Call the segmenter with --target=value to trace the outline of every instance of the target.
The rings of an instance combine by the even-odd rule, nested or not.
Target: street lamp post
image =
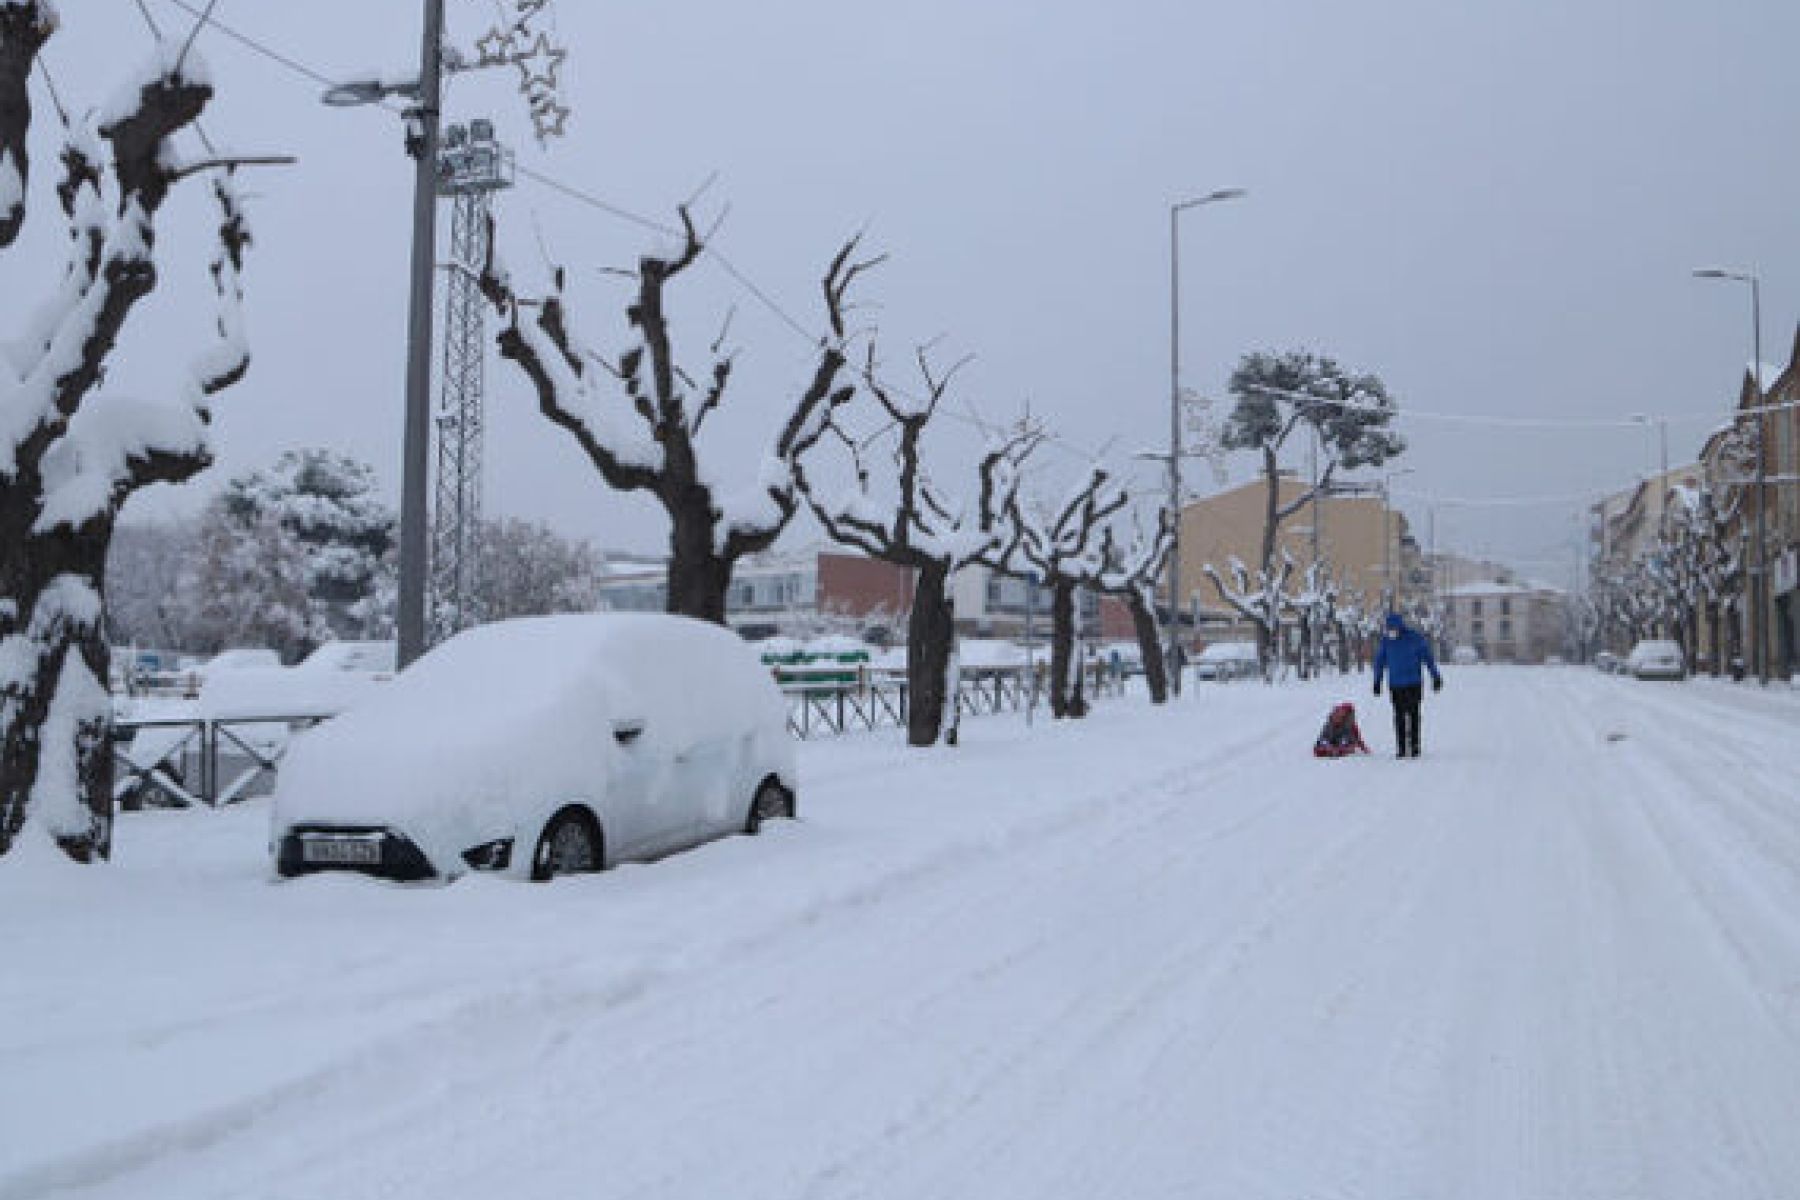
[[[1760,282],[1756,272],[1737,272],[1716,268],[1703,268],[1692,272],[1696,278],[1748,283],[1751,293],[1752,339],[1752,369],[1756,395],[1755,431],[1756,487],[1753,559],[1750,577],[1752,581],[1751,610],[1754,667],[1760,684],[1767,685],[1769,678],[1766,649],[1766,615],[1765,586],[1766,582],[1765,499],[1766,467],[1763,405],[1765,400],[1760,345]]]
[[[1383,547],[1384,561],[1383,566],[1384,586],[1387,591],[1387,612],[1399,611],[1399,589],[1395,583],[1392,564],[1393,554],[1393,545],[1391,492],[1392,482],[1395,478],[1414,473],[1412,468],[1402,468],[1382,474],[1383,527]]]
[[[1170,442],[1168,462],[1169,482],[1169,506],[1173,527],[1168,567],[1169,621],[1165,652],[1169,666],[1171,694],[1180,695],[1181,677],[1177,664],[1177,651],[1181,610],[1180,585],[1181,477],[1182,438],[1181,433],[1179,262],[1179,217],[1182,212],[1208,204],[1239,198],[1246,194],[1243,189],[1226,188],[1170,205],[1170,287],[1171,309],[1170,362]]]
[[[416,160],[413,214],[399,544],[399,583],[396,623],[398,665],[403,668],[423,652],[425,641],[425,597],[427,545],[430,399],[438,151],[441,101],[443,0],[423,0],[423,35],[418,81],[399,85],[363,81],[334,86],[323,95],[326,103],[338,106],[377,103],[388,95],[409,96],[407,149]]]

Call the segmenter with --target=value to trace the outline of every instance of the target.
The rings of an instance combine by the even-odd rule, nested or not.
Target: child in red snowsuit
[[[1363,740],[1358,726],[1353,705],[1345,701],[1332,709],[1314,747],[1314,757],[1336,758],[1358,753],[1366,754],[1370,752]]]

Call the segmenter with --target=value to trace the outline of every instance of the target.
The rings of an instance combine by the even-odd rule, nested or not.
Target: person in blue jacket
[[[1420,721],[1424,671],[1429,670],[1434,691],[1441,690],[1443,681],[1427,640],[1422,634],[1406,625],[1399,613],[1387,615],[1385,632],[1374,658],[1374,694],[1380,696],[1385,673],[1389,684],[1394,717],[1398,758],[1418,757],[1420,753]]]

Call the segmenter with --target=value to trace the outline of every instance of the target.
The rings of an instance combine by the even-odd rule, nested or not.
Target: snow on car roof
[[[592,784],[592,762],[612,746],[615,720],[644,720],[641,745],[688,746],[742,733],[747,720],[760,720],[780,730],[786,717],[778,691],[752,648],[724,626],[665,614],[598,613],[519,618],[468,629],[435,648],[387,684],[372,689],[352,710],[298,739],[277,781],[276,822],[304,813],[305,819],[354,821],[375,796],[389,815],[435,808],[459,797],[497,799],[525,790],[574,795]],[[528,741],[534,752],[522,757],[517,748]]]

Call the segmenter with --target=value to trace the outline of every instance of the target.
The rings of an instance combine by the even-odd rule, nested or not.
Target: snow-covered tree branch
[[[1107,566],[1103,538],[1109,520],[1129,503],[1128,493],[1096,462],[1056,508],[1039,521],[1025,512],[1016,492],[1011,507],[1011,524],[1019,536],[1013,545],[1002,548],[988,565],[1011,574],[1029,573],[1048,586],[1051,593],[1052,636],[1050,674],[1050,708],[1056,718],[1085,716],[1086,702],[1080,691],[1079,664],[1074,662],[1076,591],[1083,588],[1098,590]]]
[[[730,494],[714,473],[699,441],[706,416],[725,401],[735,361],[720,337],[711,347],[711,361],[700,386],[680,365],[666,305],[668,288],[705,252],[703,240],[684,205],[681,243],[671,250],[641,255],[635,272],[636,294],[625,313],[636,340],[610,362],[580,343],[571,327],[571,307],[562,270],[554,271],[549,293],[536,301],[520,297],[490,238],[480,287],[503,317],[498,349],[532,381],[542,413],[574,438],[607,485],[617,490],[649,492],[660,502],[671,522],[667,596],[669,611],[723,623],[731,573],[738,559],[771,546],[797,508],[787,451],[814,407],[835,389],[846,364],[842,310],[847,287],[874,262],[856,260],[853,240],[834,257],[823,281],[832,331],[821,340],[815,368],[785,427],[762,459],[756,484],[741,494]]]
[[[1296,565],[1291,556],[1284,551],[1280,554],[1278,567],[1272,572],[1257,570],[1253,584],[1249,568],[1234,555],[1228,562],[1233,581],[1228,585],[1212,563],[1203,564],[1203,569],[1223,601],[1257,629],[1260,658],[1265,678],[1273,678],[1279,648],[1283,615],[1290,606],[1289,589]]]
[[[874,558],[916,571],[908,633],[909,745],[935,745],[942,731],[948,691],[947,672],[954,641],[954,616],[948,592],[951,574],[969,564],[1007,556],[1007,545],[1018,537],[1012,515],[1021,465],[1041,437],[1030,429],[989,438],[977,464],[975,500],[965,506],[938,489],[924,460],[921,442],[956,372],[937,370],[922,349],[916,355],[925,393],[911,398],[877,376],[875,347],[871,341],[860,381],[896,440],[889,468],[878,482],[865,459],[865,445],[846,427],[846,409],[857,394],[854,388],[817,389],[789,427],[793,437],[786,439],[792,476],[800,494],[831,537]],[[828,444],[841,448],[852,480],[840,491],[826,482],[820,455]],[[842,333],[841,304],[833,304],[834,330]]]
[[[1098,579],[1100,593],[1124,600],[1130,613],[1152,703],[1163,704],[1168,697],[1168,675],[1155,615],[1157,591],[1175,542],[1175,518],[1168,508],[1160,508],[1155,533],[1147,537],[1138,529],[1128,547],[1119,547],[1114,526],[1109,524],[1101,533],[1101,557],[1106,566]]]
[[[184,481],[210,463],[207,434],[213,396],[242,379],[250,360],[240,314],[242,258],[251,238],[229,169],[211,176],[220,215],[211,271],[216,300],[211,343],[195,361],[182,394],[163,400],[130,399],[102,389],[107,366],[129,316],[157,285],[156,220],[175,183],[190,173],[172,140],[197,119],[214,95],[202,58],[193,46],[164,42],[152,62],[89,122],[67,129],[56,195],[69,244],[62,278],[38,288],[47,297],[0,361],[0,683],[0,852],[10,848],[30,818],[73,857],[84,861],[106,856],[110,842],[112,764],[108,747],[108,653],[101,621],[105,558],[117,513],[132,492],[151,483]],[[0,248],[12,245],[33,210],[26,146],[32,118],[28,83],[37,55],[59,24],[49,0],[3,0],[0,4]],[[20,296],[34,285],[9,278],[7,292]]]

